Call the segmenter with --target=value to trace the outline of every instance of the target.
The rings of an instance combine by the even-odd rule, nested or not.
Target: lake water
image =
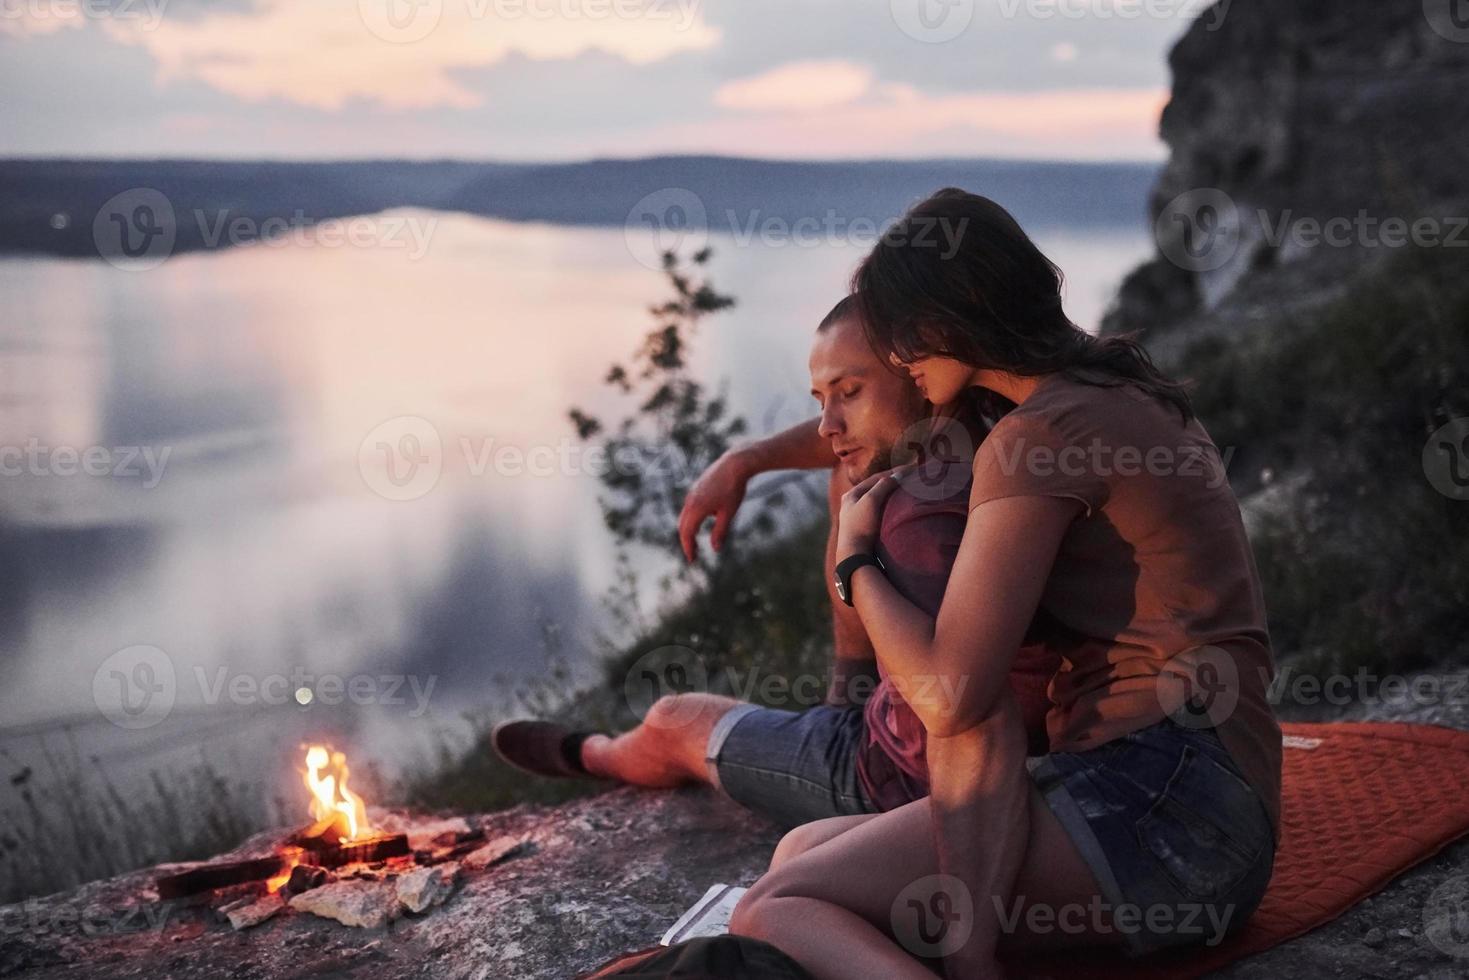
[[[623,231],[507,222],[408,210],[372,220],[415,223],[429,234],[424,252],[378,244],[331,246],[306,241],[177,256],[148,271],[126,271],[99,261],[0,258],[0,446],[9,447],[0,505],[0,742],[12,767],[41,763],[44,738],[62,731],[120,775],[196,760],[201,750],[268,781],[304,738],[325,729],[386,766],[401,765],[509,676],[543,671],[545,626],[553,623],[567,656],[589,677],[592,634],[603,623],[599,600],[613,581],[613,551],[596,503],[598,482],[579,452],[567,409],[614,410],[619,404],[600,382],[610,364],[628,355],[651,324],[645,306],[665,295],[660,275],[636,260]],[[695,361],[702,378],[727,378],[733,405],[759,433],[810,416],[805,350],[816,321],[841,294],[862,247],[743,243],[715,234],[710,278],[739,305],[704,322]],[[1143,227],[1030,230],[1068,275],[1067,309],[1077,322],[1094,327],[1121,277],[1152,249]],[[297,686],[317,687],[326,673],[355,681],[372,706],[329,708],[330,691],[305,708],[289,700]],[[528,454],[518,467],[490,462],[503,446]],[[158,694],[149,705],[128,696],[130,683]],[[405,475],[396,449],[428,466]]]

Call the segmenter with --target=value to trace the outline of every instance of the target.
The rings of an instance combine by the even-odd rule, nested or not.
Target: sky
[[[322,159],[371,157],[560,160],[690,153],[805,159],[987,157],[1159,161],[1166,156],[1156,125],[1168,91],[1167,51],[1196,16],[1210,17],[1203,0],[0,0],[0,155]]]

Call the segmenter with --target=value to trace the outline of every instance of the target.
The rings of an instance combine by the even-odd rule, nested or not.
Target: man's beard
[[[860,482],[865,479],[893,468],[892,457],[892,447],[888,446],[874,451],[874,457],[859,479],[853,482]]]

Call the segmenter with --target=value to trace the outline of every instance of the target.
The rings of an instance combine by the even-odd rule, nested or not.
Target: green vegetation
[[[1273,640],[1279,656],[1296,657],[1312,672],[1399,671],[1440,663],[1464,652],[1469,623],[1469,504],[1439,494],[1425,477],[1421,454],[1431,433],[1451,419],[1469,416],[1469,284],[1455,249],[1408,251],[1304,322],[1275,323],[1244,338],[1209,338],[1186,350],[1180,373],[1196,379],[1195,406],[1218,445],[1238,448],[1230,470],[1241,493],[1258,487],[1262,470],[1303,479],[1262,516],[1253,538],[1266,596]]]

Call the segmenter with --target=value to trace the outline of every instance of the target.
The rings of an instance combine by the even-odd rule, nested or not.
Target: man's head
[[[906,429],[929,414],[929,405],[908,376],[896,373],[879,359],[867,341],[853,297],[848,296],[838,303],[819,325],[810,353],[811,392],[821,405],[820,434],[829,441],[849,480],[854,483],[892,466],[892,449]]]

